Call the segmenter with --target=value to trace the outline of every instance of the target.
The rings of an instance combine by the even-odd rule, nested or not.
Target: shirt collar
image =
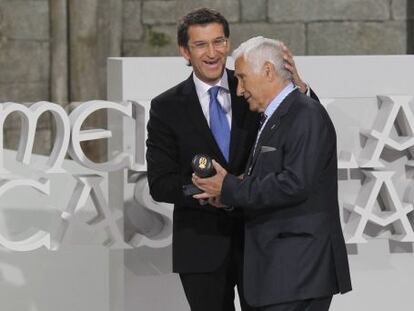
[[[211,85],[206,83],[198,78],[194,72],[193,74],[193,78],[197,94],[201,97],[202,96],[208,95],[208,91],[211,87],[215,86],[219,86],[223,89],[229,92],[229,88],[227,75],[227,71],[225,68],[223,74],[221,78],[215,85]]]
[[[267,107],[264,113],[267,117],[266,121],[268,120],[270,116],[274,113],[284,99],[293,91],[297,88],[291,81],[271,102]]]

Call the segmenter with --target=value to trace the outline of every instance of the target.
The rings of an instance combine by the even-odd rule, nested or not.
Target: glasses
[[[198,41],[188,45],[191,47],[195,50],[200,51],[204,51],[208,50],[210,43],[213,45],[214,49],[219,49],[223,48],[227,46],[228,40],[227,38],[218,38],[211,41]]]

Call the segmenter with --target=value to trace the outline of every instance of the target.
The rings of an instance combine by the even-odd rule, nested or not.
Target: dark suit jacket
[[[336,133],[330,118],[321,104],[295,90],[288,95],[268,121],[259,139],[255,154],[249,160],[245,178],[241,181],[229,173],[224,180],[222,191],[222,200],[225,204],[242,207],[245,215],[244,279],[245,297],[250,305],[259,306],[331,295],[335,293],[349,291],[351,287],[346,249],[341,229],[337,193],[337,174]]]
[[[152,100],[148,125],[147,156],[149,186],[151,195],[155,200],[174,204],[173,225],[173,271],[181,273],[193,273],[214,271],[222,264],[230,249],[230,239],[233,228],[231,218],[235,217],[235,213],[230,213],[207,206],[200,206],[197,200],[183,197],[182,186],[191,183],[192,170],[190,163],[195,154],[206,154],[215,159],[230,172],[236,175],[243,173],[250,149],[255,139],[258,125],[258,114],[249,111],[247,103],[241,98],[236,96],[236,82],[233,72],[228,70],[229,89],[231,93],[232,115],[230,154],[229,163],[225,161],[205,119],[196,92],[192,76],[181,83],[158,96]]]

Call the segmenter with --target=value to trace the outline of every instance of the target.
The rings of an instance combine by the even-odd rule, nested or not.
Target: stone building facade
[[[296,55],[406,54],[414,51],[414,1],[406,0],[0,0],[0,102],[10,101],[24,103],[46,100],[58,103],[70,109],[76,102],[106,98],[106,58],[110,56],[178,56],[175,33],[176,20],[189,9],[204,6],[219,10],[230,21],[232,47],[257,34],[284,40]],[[35,152],[46,153],[50,150],[53,129],[48,120],[51,116],[45,115],[39,125]],[[19,118],[10,118],[4,130],[6,147],[16,148],[18,139]],[[97,159],[104,157],[105,145],[88,144],[84,147]],[[96,114],[89,121],[89,126],[104,125],[105,116]]]

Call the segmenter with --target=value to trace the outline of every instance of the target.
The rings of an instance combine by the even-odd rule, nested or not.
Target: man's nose
[[[212,42],[209,42],[208,46],[207,55],[210,57],[214,57],[216,53],[216,50]]]

